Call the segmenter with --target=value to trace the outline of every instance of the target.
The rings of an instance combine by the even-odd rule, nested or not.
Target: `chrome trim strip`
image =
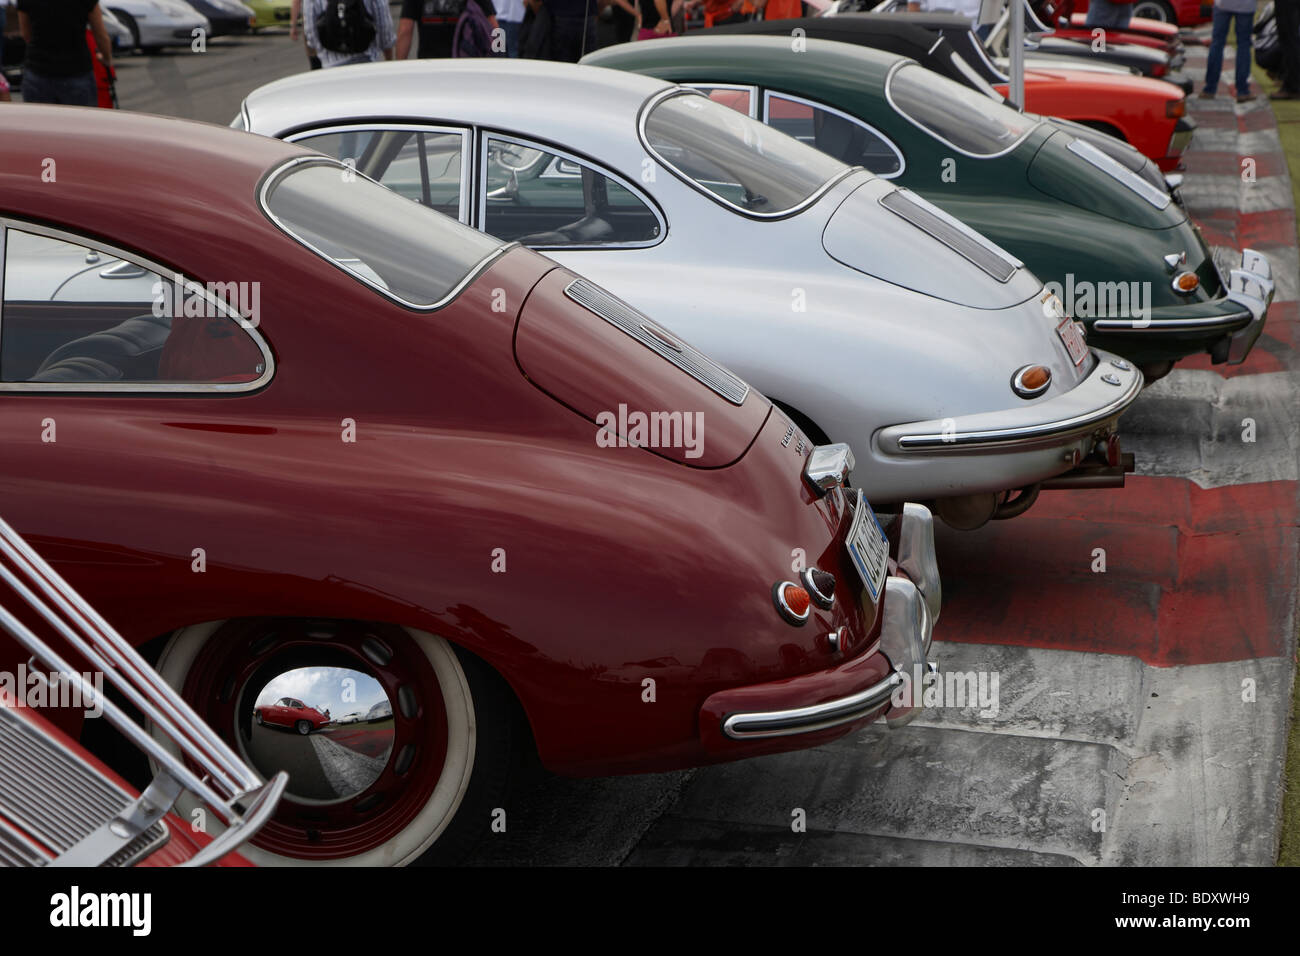
[[[477,161],[479,180],[475,196],[477,217],[474,227],[484,232],[489,232],[485,227],[487,214],[487,142],[495,139],[537,150],[591,169],[616,183],[642,202],[655,217],[660,230],[654,239],[628,242],[606,242],[563,244],[529,244],[528,248],[543,250],[549,249],[571,251],[628,248],[648,248],[658,245],[666,238],[668,227],[663,211],[651,197],[622,176],[613,172],[602,164],[540,141],[486,129],[479,129]]]
[[[1174,332],[1183,330],[1192,331],[1211,331],[1222,327],[1226,331],[1237,328],[1249,322],[1251,314],[1247,311],[1221,316],[1179,319],[1153,319],[1144,321],[1139,319],[1122,319],[1102,318],[1094,320],[1093,327],[1095,331],[1146,333]]]
[[[688,344],[676,338],[664,328],[634,308],[588,280],[580,277],[572,280],[563,289],[567,297],[651,350],[733,405],[743,405],[751,390],[749,385],[737,376]]]
[[[243,394],[263,388],[274,376],[276,366],[273,355],[257,326],[251,324],[219,297],[213,295],[195,278],[182,275],[183,281],[195,283],[194,292],[238,324],[253,340],[262,356],[264,371],[256,380],[245,383],[62,383],[0,382],[0,393],[92,393],[201,395],[222,394]],[[171,281],[176,272],[120,248],[70,232],[0,215],[0,226],[6,233],[9,229],[55,239],[122,259],[159,275],[163,281]],[[5,259],[0,256],[0,339],[3,335],[3,274],[5,270]],[[0,243],[0,254],[4,253],[7,244]]]
[[[1140,393],[1143,381],[1141,375],[1130,370],[1128,385],[1099,407],[1069,417],[1010,427],[960,430],[909,431],[922,425],[939,426],[939,422],[904,424],[886,427],[878,432],[882,446],[888,443],[897,447],[886,450],[892,453],[910,453],[944,451],[960,453],[975,449],[991,448],[1001,450],[1022,445],[1038,445],[1055,440],[1067,440],[1094,428],[1123,411]],[[1064,398],[1102,378],[1106,368],[1099,362],[1089,377],[1059,398]]]
[[[665,159],[650,145],[646,131],[646,125],[649,114],[661,101],[676,96],[688,95],[704,96],[697,91],[687,88],[674,86],[654,94],[642,104],[637,120],[638,137],[644,149],[662,166],[689,187],[718,204],[745,217],[757,220],[777,220],[792,217],[812,206],[834,187],[858,171],[862,167],[847,167],[839,174],[828,180],[797,204],[779,212],[757,212],[745,209],[711,191]]]
[[[898,115],[930,137],[961,154],[974,159],[994,159],[1008,154],[1020,146],[1041,124],[1041,120],[1031,124],[1021,136],[1010,145],[995,153],[972,153],[957,146],[914,119],[895,102],[892,93],[892,85],[895,74],[902,68],[912,64],[924,70],[922,65],[911,59],[901,59],[892,65],[886,76],[884,84],[884,93],[887,101]]]
[[[725,736],[734,740],[742,740],[788,736],[830,728],[858,719],[887,703],[895,687],[902,685],[902,678],[897,671],[890,673],[885,679],[853,695],[823,704],[778,711],[740,713],[729,715],[723,722],[722,729]]]
[[[1074,138],[1066,145],[1067,150],[1112,178],[1142,198],[1159,211],[1169,207],[1172,199],[1168,192],[1161,192],[1145,180],[1089,142]]]
[[[877,178],[891,180],[901,176],[906,170],[906,159],[895,143],[883,132],[855,116],[825,104],[778,90],[763,88],[763,116],[761,122],[771,127],[770,106],[771,98],[774,96],[835,115],[869,132],[887,146],[897,159],[899,164],[898,171],[888,174],[873,173]]]
[[[350,167],[322,155],[318,157],[296,157],[275,168],[265,177],[258,196],[258,203],[262,211],[284,234],[351,278],[373,289],[387,299],[414,311],[434,312],[453,302],[463,290],[505,253],[519,244],[505,243],[484,257],[442,298],[431,304],[409,302],[364,276],[349,269],[336,259],[300,237],[269,209],[267,201],[270,190],[295,167],[309,165],[327,165],[341,170]],[[358,170],[351,171],[386,190],[382,184]]]
[[[433,124],[404,123],[394,122],[369,123],[362,120],[296,131],[283,137],[284,141],[294,143],[317,136],[346,133],[385,131],[443,133],[459,135],[461,139],[461,162],[458,218],[463,224],[472,225],[469,221],[470,175],[469,157],[471,153],[470,130],[464,127]]]
[[[879,205],[947,247],[1002,285],[1009,282],[1023,265],[1022,261],[934,204],[905,187],[900,187],[881,196],[877,201]],[[982,250],[989,257],[1006,267],[1000,271],[986,259],[982,262],[978,250]],[[942,234],[938,226],[927,220],[927,216],[952,230],[957,236]],[[958,236],[968,241],[970,246],[963,245]]]

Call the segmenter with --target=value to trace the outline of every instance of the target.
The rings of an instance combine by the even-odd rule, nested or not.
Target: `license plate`
[[[862,491],[858,489],[855,511],[847,542],[848,551],[856,569],[874,604],[879,598],[888,569],[889,543]]]
[[[1066,348],[1075,366],[1081,365],[1086,358],[1089,351],[1084,338],[1073,319],[1067,316],[1056,328],[1058,334]]]

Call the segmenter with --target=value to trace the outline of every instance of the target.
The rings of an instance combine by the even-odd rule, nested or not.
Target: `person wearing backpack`
[[[419,42],[418,58],[434,58],[451,57],[455,51],[463,55],[489,55],[493,52],[490,45],[499,27],[493,0],[403,0],[399,18],[396,51],[397,60],[405,60],[409,55],[413,39],[418,29]],[[454,50],[458,34],[471,33],[479,41],[468,45],[476,47],[482,43],[481,28],[478,18],[467,14],[467,6],[473,3],[486,23],[489,34],[487,53],[477,53],[469,49]],[[472,20],[477,26],[473,27],[469,25]],[[467,45],[462,38],[461,46]]]
[[[396,36],[387,0],[304,0],[302,9],[304,33],[309,56],[318,56],[323,69],[350,64],[393,59]]]

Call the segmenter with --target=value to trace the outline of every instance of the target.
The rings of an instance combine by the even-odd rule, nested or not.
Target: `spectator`
[[[417,26],[419,37],[418,58],[434,58],[451,57],[456,25],[468,2],[476,2],[489,21],[494,31],[500,28],[493,0],[403,0],[399,20],[396,53],[398,61],[408,58]]]
[[[309,56],[319,56],[322,68],[393,59],[394,45],[396,38],[387,0],[303,0],[303,28]],[[350,15],[363,13],[373,29],[373,38],[368,48],[359,54],[329,49],[323,46],[318,33],[318,22],[323,13],[335,11],[338,7],[344,7]]]
[[[301,26],[302,0],[292,0],[290,18],[290,40],[297,39]],[[302,30],[304,47],[308,60],[310,70],[321,69],[322,65],[319,57],[307,46],[305,34],[305,30]]]
[[[496,14],[496,19],[504,33],[505,41],[505,52],[508,57],[517,58],[520,54],[520,37],[525,11],[523,0],[504,0]],[[486,15],[492,16],[490,12],[485,10]]]
[[[673,35],[671,18],[667,0],[638,0],[640,16],[640,27],[638,33],[638,39],[643,40]]]
[[[636,31],[637,17],[637,8],[635,0],[611,0],[607,5],[609,9],[610,29],[613,43],[619,43],[631,41]]]
[[[101,53],[98,58],[111,70],[111,45],[97,0],[18,0],[17,7],[21,32],[27,47],[22,89],[23,102],[89,106],[97,106],[98,94],[91,52],[85,38],[88,24]]]
[[[1119,3],[1108,0],[1090,0],[1085,22],[1085,28],[1102,28],[1125,29],[1130,25],[1132,14],[1132,3]]]
[[[576,62],[587,52],[595,49],[595,17],[593,11],[596,0],[541,0],[549,15],[550,22],[548,59],[564,62]]]
[[[1199,96],[1203,99],[1211,99],[1215,97],[1221,73],[1225,47],[1230,24],[1234,24],[1236,43],[1235,66],[1236,100],[1245,103],[1249,98],[1253,22],[1256,0],[1214,0],[1212,34],[1207,63],[1204,87]]]
[[[1275,0],[1275,11],[1278,41],[1281,54],[1280,81],[1279,89],[1270,95],[1270,99],[1279,100],[1287,100],[1300,98],[1300,0]]]

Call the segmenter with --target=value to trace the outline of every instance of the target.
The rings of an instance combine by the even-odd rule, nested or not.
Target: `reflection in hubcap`
[[[288,797],[305,802],[326,803],[350,799],[370,787],[382,775],[392,753],[394,736],[393,703],[377,679],[364,671],[338,666],[300,666],[273,675],[260,687],[250,685],[246,690],[245,714],[255,719],[238,721],[245,730],[243,749],[256,770],[266,778],[281,770],[289,771]]]

